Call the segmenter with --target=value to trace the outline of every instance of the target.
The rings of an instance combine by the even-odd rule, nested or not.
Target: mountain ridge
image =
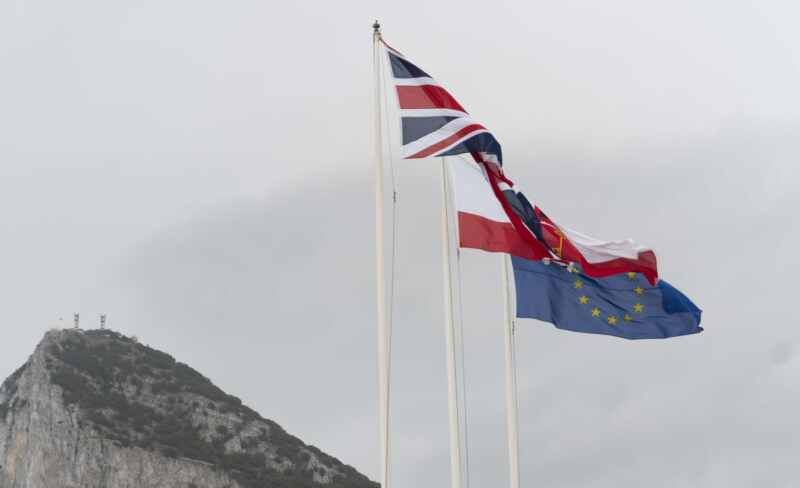
[[[25,364],[18,368],[0,387],[0,488],[33,488],[55,486],[230,488],[375,488],[379,486],[353,468],[288,433],[279,424],[265,418],[213,384],[208,378],[166,353],[141,344],[137,340],[107,329],[97,330],[62,329],[48,332]]]

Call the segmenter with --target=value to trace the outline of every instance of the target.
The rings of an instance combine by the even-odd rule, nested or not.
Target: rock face
[[[379,487],[353,468],[288,434],[277,424],[260,416],[236,398],[223,392],[197,371],[165,354],[112,331],[55,330],[47,333],[27,363],[14,372],[0,387],[0,488],[375,488]]]

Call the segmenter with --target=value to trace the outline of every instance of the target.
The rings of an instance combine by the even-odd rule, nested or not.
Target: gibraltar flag
[[[479,249],[491,252],[502,252],[533,260],[538,260],[551,256],[546,247],[527,230],[519,217],[491,183],[490,174],[485,164],[476,162],[464,157],[452,157],[446,159],[450,169],[450,186],[453,190],[455,207],[457,211],[460,247]]]
[[[584,273],[592,277],[601,278],[627,272],[632,277],[637,272],[643,274],[653,286],[658,282],[657,259],[654,251],[638,244],[631,239],[612,241],[605,241],[591,237],[565,227],[558,226],[536,206],[535,212],[542,229],[543,238],[553,252],[563,260],[579,263]]]
[[[451,186],[454,190],[455,205],[458,215],[460,246],[494,252],[503,252],[531,260],[550,258],[556,261],[579,265],[583,273],[590,277],[601,278],[622,273],[641,273],[653,285],[658,281],[657,260],[654,252],[630,239],[614,241],[604,241],[555,224],[540,208],[532,206],[523,194],[514,190],[512,182],[505,177],[499,166],[483,160],[480,154],[473,153],[474,162],[464,157],[448,158],[451,170]]]

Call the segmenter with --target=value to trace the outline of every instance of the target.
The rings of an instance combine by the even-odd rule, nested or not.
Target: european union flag
[[[686,296],[662,279],[654,287],[639,273],[621,274],[599,279],[594,279],[556,264],[547,265],[540,261],[533,261],[512,256],[516,289],[517,317],[538,319],[554,324],[557,328],[581,332],[612,335],[629,339],[648,339],[665,338],[697,333],[703,330],[700,326],[701,312]]]

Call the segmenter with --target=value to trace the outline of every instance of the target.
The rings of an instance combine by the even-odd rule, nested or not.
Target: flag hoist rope
[[[502,253],[502,269],[504,308],[505,356],[507,431],[510,488],[519,488],[520,481],[519,462],[518,416],[516,365],[515,322],[515,308],[510,288],[509,263],[510,256]]]
[[[458,256],[453,261],[453,255],[457,253],[452,235],[455,224],[450,205],[449,176],[446,158],[442,157],[441,162],[442,196],[442,236],[445,312],[446,352],[447,360],[448,402],[451,467],[451,488],[458,488],[462,487],[461,440],[461,425],[459,419],[459,400],[457,374],[458,357],[456,352],[458,347],[455,324],[457,320],[456,314],[460,309],[460,278]]]
[[[380,463],[380,480],[382,488],[391,488],[390,395],[392,312],[387,313],[385,263],[385,225],[384,221],[385,183],[384,144],[382,127],[383,121],[384,86],[380,48],[381,37],[380,26],[377,21],[373,26],[373,59],[375,83],[374,105],[375,117],[376,185],[375,193],[376,203],[376,249],[378,337],[379,419],[381,456]],[[442,157],[442,228],[445,298],[445,319],[447,354],[448,398],[450,430],[451,476],[451,488],[462,488],[462,476],[466,479],[468,488],[469,472],[463,473],[462,456],[461,424],[459,417],[458,360],[457,351],[461,344],[462,369],[464,368],[463,341],[460,343],[456,334],[456,322],[461,323],[461,287],[457,246],[453,234],[457,226],[450,205],[449,177],[446,160]],[[392,169],[392,200],[393,204],[392,277],[391,300],[394,301],[394,265],[397,234],[397,220],[394,166]],[[467,437],[466,419],[464,419],[464,437]],[[466,388],[464,387],[464,403],[466,406]]]
[[[380,465],[380,480],[382,488],[390,488],[390,397],[390,347],[391,321],[387,314],[386,301],[384,233],[384,180],[383,143],[381,126],[382,122],[382,84],[379,47],[380,37],[380,27],[376,20],[373,26],[373,59],[375,82],[374,106],[375,116],[376,186],[375,192],[376,204],[376,261],[377,281],[376,285],[377,297],[378,345],[379,413],[380,450],[381,454]]]

